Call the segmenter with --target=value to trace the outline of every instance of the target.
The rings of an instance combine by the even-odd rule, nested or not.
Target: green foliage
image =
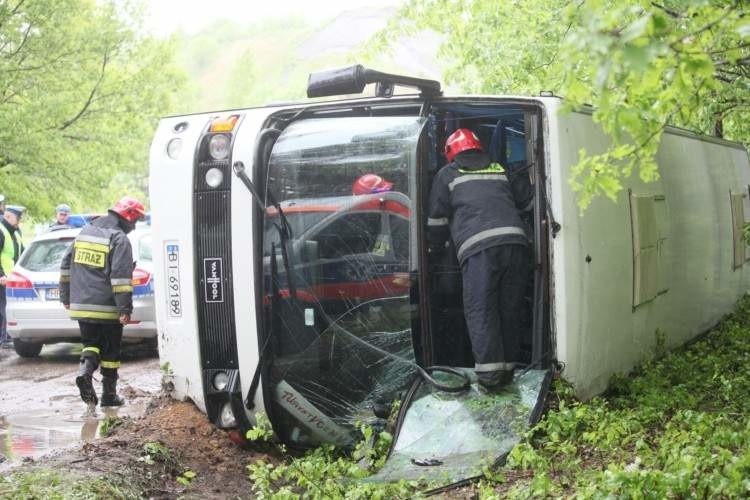
[[[111,435],[115,428],[122,425],[124,421],[123,419],[115,416],[109,416],[103,419],[99,427],[99,432],[100,436],[105,437]]]
[[[375,471],[383,466],[387,458],[388,451],[392,445],[393,437],[388,431],[381,431],[376,434],[373,428],[365,424],[359,424],[358,428],[364,438],[356,445],[351,458],[371,471]]]
[[[178,462],[171,450],[161,443],[157,442],[148,442],[143,445],[143,454],[139,457],[138,461],[145,463],[147,465],[152,465],[158,462],[166,465],[170,469],[178,469]]]
[[[403,481],[391,484],[373,484],[360,481],[384,463],[393,437],[386,431],[376,432],[368,425],[359,425],[363,438],[350,455],[332,445],[324,445],[309,451],[300,457],[288,457],[285,462],[274,464],[261,460],[248,465],[249,475],[252,482],[253,495],[259,498],[295,498],[302,497],[316,499],[365,499],[414,498],[418,496],[416,483]]]
[[[32,215],[44,219],[51,217],[55,204],[65,200],[77,211],[104,211],[115,199],[126,193],[145,198],[148,147],[157,117],[170,111],[183,77],[172,62],[175,47],[172,41],[160,41],[144,36],[140,30],[140,14],[136,0],[95,2],[90,0],[13,0],[0,3],[0,168],[0,183],[9,202],[27,205]]]
[[[92,500],[105,498],[110,499],[124,499],[137,497],[137,493],[121,485],[117,485],[103,477],[94,479],[75,477],[71,478],[69,473],[62,474],[57,471],[43,469],[31,472],[16,473],[0,476],[0,498],[11,500],[43,499],[48,500]]]
[[[412,0],[401,12],[401,18],[379,37],[382,44],[395,33],[430,27],[446,36],[440,52],[451,65],[446,74],[450,83],[467,92],[499,94],[518,93],[535,95],[541,90],[552,90],[565,97],[568,108],[594,105],[594,119],[612,139],[608,150],[597,154],[582,150],[570,183],[578,193],[580,207],[585,208],[595,196],[604,195],[614,200],[622,187],[621,179],[637,172],[645,182],[659,178],[655,157],[665,127],[669,124],[750,143],[750,99],[750,19],[747,15],[747,3],[739,0],[723,2],[704,0],[651,2],[647,0],[586,0],[575,2],[560,0]]]
[[[175,478],[177,482],[184,486],[189,486],[194,479],[198,475],[194,471],[187,469]]]
[[[746,369],[750,353],[750,296],[739,303],[736,311],[707,336],[685,349],[667,354],[642,366],[638,374],[614,380],[608,394],[583,403],[574,398],[570,389],[558,382],[555,387],[558,409],[550,412],[509,454],[506,472],[527,473],[508,492],[508,497],[549,496],[574,496],[584,498],[619,497],[746,497],[750,491],[750,400],[750,375]],[[481,487],[491,490],[492,482],[485,480]]]
[[[256,424],[246,432],[245,438],[251,442],[268,442],[274,439],[274,433],[270,421],[265,413],[256,413],[255,418]]]

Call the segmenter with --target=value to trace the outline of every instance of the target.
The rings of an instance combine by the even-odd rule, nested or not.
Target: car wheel
[[[15,352],[21,357],[27,358],[38,357],[42,349],[43,345],[42,343],[36,343],[23,341],[19,339],[13,339],[13,343]]]

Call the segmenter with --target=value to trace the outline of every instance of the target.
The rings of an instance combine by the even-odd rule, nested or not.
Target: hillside
[[[246,27],[230,20],[219,21],[195,35],[177,35],[181,64],[189,75],[189,95],[183,99],[177,113],[185,113],[259,105],[275,102],[304,99],[308,73],[313,71],[359,63],[364,63],[376,69],[436,79],[442,78],[436,55],[440,37],[432,32],[422,32],[414,36],[401,38],[394,45],[393,50],[370,57],[365,56],[368,40],[385,26],[390,16],[395,13],[391,8],[345,12],[332,19],[313,25],[298,17],[287,18]]]

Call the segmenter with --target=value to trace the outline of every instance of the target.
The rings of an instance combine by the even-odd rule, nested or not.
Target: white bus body
[[[741,229],[750,206],[748,152],[740,145],[671,128],[665,132],[657,157],[660,178],[648,184],[634,176],[626,180],[616,202],[599,198],[582,215],[569,181],[581,147],[592,154],[604,151],[610,142],[587,112],[562,113],[558,97],[434,96],[425,97],[379,98],[258,108],[163,118],[155,134],[150,155],[150,196],[153,218],[156,303],[161,359],[169,364],[176,397],[192,399],[219,427],[249,426],[257,411],[266,411],[283,439],[301,444],[324,441],[346,444],[348,419],[361,418],[360,397],[371,406],[392,396],[380,381],[351,380],[377,385],[377,396],[321,396],[310,389],[312,382],[335,394],[350,372],[336,372],[335,379],[306,380],[308,371],[294,373],[298,366],[316,366],[310,373],[344,368],[322,366],[331,360],[344,366],[348,361],[332,354],[349,331],[331,318],[356,311],[357,322],[385,314],[380,300],[399,302],[399,311],[409,309],[411,334],[399,339],[412,349],[413,360],[362,360],[362,364],[391,376],[411,363],[472,367],[468,352],[461,328],[460,294],[441,284],[422,247],[425,219],[424,194],[441,160],[439,151],[450,127],[467,126],[498,139],[503,160],[524,162],[536,188],[536,204],[529,232],[536,264],[529,296],[528,365],[543,371],[557,365],[583,398],[602,392],[613,374],[625,373],[660,349],[679,346],[715,325],[747,290],[750,281]],[[334,282],[298,282],[295,296],[288,277],[296,278],[300,247],[312,248],[322,269],[336,258],[324,259],[325,229],[348,215],[375,211],[378,237],[397,238],[393,224],[407,221],[402,261],[382,261],[383,274],[363,285],[352,278],[331,278]],[[337,198],[367,163],[392,171],[409,206],[373,209]],[[286,278],[281,240],[266,248],[280,223],[277,209],[262,210],[230,165],[240,161],[262,196],[277,196],[293,227],[308,215],[316,221],[293,229],[295,240],[288,244],[294,271]],[[216,133],[230,137],[228,157],[211,161],[207,144]],[[310,158],[320,154],[320,179],[310,175]],[[455,280],[457,269],[443,266],[446,278]],[[393,288],[367,296],[386,281]],[[372,263],[381,262],[375,250],[366,250]],[[297,331],[307,339],[292,349]],[[324,338],[333,325],[344,330]],[[350,406],[343,418],[335,405]],[[361,354],[352,346],[341,352]]]

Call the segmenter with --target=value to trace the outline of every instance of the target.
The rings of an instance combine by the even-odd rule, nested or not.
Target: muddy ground
[[[120,393],[126,397],[128,403],[122,408],[105,412],[98,408],[96,417],[88,416],[73,381],[77,368],[79,347],[71,343],[45,347],[40,358],[21,359],[12,350],[0,349],[0,442],[4,443],[0,452],[0,474],[48,469],[79,477],[104,476],[123,486],[123,491],[146,498],[250,498],[251,491],[245,465],[262,457],[274,461],[274,456],[240,448],[232,442],[226,432],[215,428],[192,403],[172,401],[162,393],[158,358],[152,349],[126,347],[120,377]],[[101,435],[114,420],[106,417],[117,417],[116,424],[105,438]]]

